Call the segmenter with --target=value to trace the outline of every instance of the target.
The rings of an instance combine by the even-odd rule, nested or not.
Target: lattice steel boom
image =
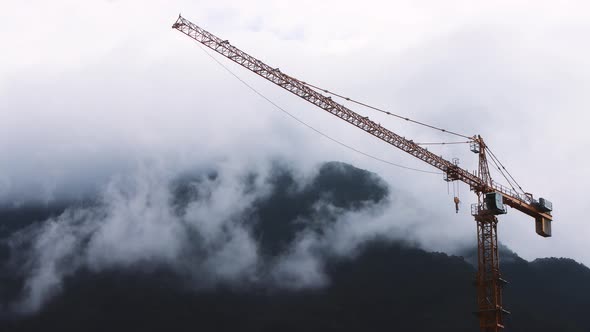
[[[480,315],[480,324],[482,331],[495,331],[502,327],[502,316],[501,289],[500,284],[504,281],[500,278],[498,263],[496,229],[497,220],[495,216],[489,216],[482,212],[485,193],[498,193],[505,204],[536,219],[537,233],[542,236],[551,236],[550,225],[552,218],[550,211],[543,209],[531,194],[522,194],[496,183],[490,178],[486,157],[486,145],[480,136],[471,137],[473,142],[478,148],[480,166],[476,175],[441,157],[436,155],[412,141],[400,136],[368,118],[353,111],[313,89],[301,81],[281,72],[278,68],[274,68],[253,57],[184,18],[180,16],[172,27],[227,58],[318,107],[360,129],[444,172],[446,179],[450,181],[463,181],[478,195],[478,203],[472,212],[478,224],[479,263],[477,280],[478,286],[478,303]]]

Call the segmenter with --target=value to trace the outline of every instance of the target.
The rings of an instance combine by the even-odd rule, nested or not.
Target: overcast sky
[[[325,160],[341,160],[378,173],[393,187],[405,192],[440,220],[431,220],[430,234],[440,234],[441,243],[453,244],[477,235],[468,207],[476,198],[461,185],[462,210],[457,216],[443,176],[413,172],[389,166],[338,146],[282,114],[218,66],[189,38],[170,28],[178,13],[241,49],[292,76],[410,117],[469,135],[481,134],[525,190],[554,202],[553,238],[543,239],[535,234],[533,220],[513,209],[500,219],[500,240],[527,259],[548,256],[567,256],[590,265],[587,189],[590,185],[587,169],[590,134],[587,128],[590,80],[590,43],[590,4],[584,1],[274,1],[266,0],[236,1],[3,1],[0,7],[0,40],[2,44],[0,67],[0,202],[21,203],[30,199],[49,201],[65,196],[73,197],[104,182],[114,174],[127,174],[143,163],[161,163],[173,171],[210,161],[229,160],[237,166],[254,165],[268,158],[285,157],[305,169]],[[354,147],[394,163],[430,170],[428,166],[310,105],[222,58],[217,57],[239,76],[282,107],[323,132]],[[359,108],[354,108],[401,135],[419,140],[440,141],[454,139]],[[473,171],[477,158],[464,145],[447,148],[431,148],[445,158],[460,157],[462,166]]]

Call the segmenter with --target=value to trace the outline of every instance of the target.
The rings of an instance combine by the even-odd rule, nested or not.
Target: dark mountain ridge
[[[25,206],[0,209],[0,302],[4,311],[0,318],[0,331],[82,330],[87,331],[160,331],[164,330],[245,331],[477,331],[477,320],[472,313],[475,309],[474,267],[466,257],[424,251],[409,244],[379,237],[366,241],[351,256],[321,255],[328,283],[320,287],[284,288],[262,282],[217,284],[213,287],[196,289],[185,275],[167,265],[154,262],[100,269],[81,268],[65,277],[61,291],[33,314],[17,314],[11,310],[24,291],[25,277],[19,267],[21,255],[8,240],[16,234],[64,211],[68,205]],[[366,209],[383,203],[394,194],[377,175],[343,163],[325,163],[308,183],[301,186],[288,168],[277,166],[266,180],[272,189],[270,193],[255,200],[246,212],[249,226],[265,261],[274,261],[290,250],[301,232],[312,232],[321,236],[344,212]],[[506,318],[507,331],[590,331],[590,318],[585,314],[590,308],[590,269],[570,259],[548,258],[528,262],[505,250],[510,259],[502,259],[503,276],[510,282],[504,293],[505,305],[513,314]],[[203,191],[196,190],[205,182],[216,181],[217,173],[186,177],[171,184],[174,206],[181,212],[189,202],[201,199]],[[325,208],[321,202],[336,208]],[[322,220],[316,223],[304,221]]]

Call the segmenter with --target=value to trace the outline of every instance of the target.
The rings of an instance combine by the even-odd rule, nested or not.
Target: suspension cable
[[[486,148],[493,160],[495,159],[499,164],[502,168],[508,175],[516,185],[524,194],[525,192],[523,189],[514,178],[510,173],[500,161],[488,147],[486,145]]]
[[[499,160],[498,162],[496,158],[490,154],[490,159],[494,164],[498,170],[501,175],[505,178],[507,182],[510,186],[514,192],[518,192],[517,191],[513,184],[503,171],[499,164]],[[522,190],[519,185],[515,182],[516,185]],[[488,148],[488,152],[490,152],[489,150]]]
[[[471,140],[473,140],[473,137],[471,137],[441,128],[434,126],[399,115],[367,104],[333,92],[321,88],[312,84],[305,82],[300,82],[307,86],[323,92],[343,99],[351,102],[368,108],[394,117],[423,126],[439,131]]]
[[[421,145],[444,145],[461,144],[467,144],[472,142],[470,141],[461,141],[457,142],[428,142],[416,143],[414,144]]]
[[[369,154],[344,143],[324,133],[305,122],[278,105],[253,87],[241,78],[212,55],[208,52],[198,43],[197,44],[202,51],[230,74],[252,91],[277,109],[302,125],[312,130],[318,134],[348,149],[365,156],[389,165],[418,172],[441,175],[441,172],[437,172],[414,168],[394,163]]]

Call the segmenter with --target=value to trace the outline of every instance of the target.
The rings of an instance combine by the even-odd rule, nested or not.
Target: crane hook
[[[456,209],[456,213],[460,212],[459,211],[459,208],[460,200],[456,195],[454,198],[455,207]]]

